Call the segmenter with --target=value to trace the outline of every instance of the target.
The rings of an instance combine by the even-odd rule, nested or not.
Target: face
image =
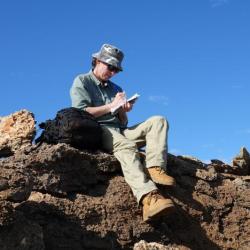
[[[96,65],[93,71],[93,72],[98,79],[102,81],[106,81],[108,80],[117,73],[120,71],[118,70],[112,66],[102,62],[98,60],[96,62]]]

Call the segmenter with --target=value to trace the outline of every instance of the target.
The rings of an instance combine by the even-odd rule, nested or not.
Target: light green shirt
[[[70,90],[70,94],[72,102],[72,107],[73,107],[85,110],[88,107],[96,107],[104,105],[112,102],[115,96],[118,92],[122,92],[122,89],[117,85],[110,81],[108,81],[104,84],[99,81],[95,76],[91,70],[88,74],[81,74],[76,77]],[[100,125],[117,128],[121,128],[125,127],[121,123],[117,116],[110,113],[106,114],[96,118]]]

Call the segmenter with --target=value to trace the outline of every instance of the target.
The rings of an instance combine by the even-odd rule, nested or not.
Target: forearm
[[[119,121],[120,119],[121,124],[126,125],[128,121],[128,119],[127,115],[125,111],[121,110],[122,111],[119,111],[118,115]]]
[[[99,117],[106,114],[110,112],[111,108],[111,103],[97,107],[88,107],[85,109],[88,113],[92,114],[95,117]]]
[[[99,117],[108,113],[111,112],[111,109],[116,107],[119,106],[124,103],[124,92],[118,92],[115,97],[114,99],[111,103],[107,104],[97,107],[88,107],[84,109],[95,117]]]

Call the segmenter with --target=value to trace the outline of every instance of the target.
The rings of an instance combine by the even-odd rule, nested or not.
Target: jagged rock
[[[211,159],[211,163],[218,165],[224,165],[225,163],[223,161],[216,159]]]
[[[116,171],[121,171],[120,166],[114,156],[102,152],[96,153],[92,153],[85,151],[81,151],[70,146],[68,144],[60,143],[56,145],[51,145],[44,143],[38,146],[33,146],[29,153],[20,151],[14,155],[1,161],[2,174],[1,174],[0,178],[12,183],[7,185],[11,188],[0,192],[0,199],[2,195],[11,195],[17,197],[17,194],[21,195],[21,189],[23,194],[27,194],[28,188],[28,183],[32,184],[33,191],[34,190],[51,193],[55,195],[65,195],[71,192],[91,192],[90,186],[103,182],[104,184],[108,179],[108,174],[111,174]],[[23,183],[19,192],[15,186],[17,184]],[[25,179],[23,173],[27,173]],[[36,176],[32,180],[31,176]],[[103,174],[107,172],[107,176]]]
[[[88,149],[95,150],[100,149],[102,145],[101,138],[102,131],[99,124],[91,114],[85,111],[72,107],[63,109],[57,112],[55,119],[51,120],[47,120],[46,122],[39,124],[40,128],[44,129],[40,137],[36,139],[36,142],[45,142],[54,144],[61,143],[66,143],[77,148],[82,149]]]
[[[176,178],[177,186],[172,191],[160,186],[163,195],[169,196],[174,200],[177,209],[173,216],[148,224],[142,221],[141,209],[138,205],[123,177],[118,163],[113,156],[100,152],[96,153],[78,150],[66,144],[49,145],[43,142],[39,147],[35,146],[28,151],[21,151],[16,154],[1,161],[1,178],[9,182],[2,181],[2,189],[7,190],[13,183],[6,177],[17,171],[19,176],[32,176],[32,191],[29,198],[20,202],[9,199],[9,205],[13,204],[14,211],[6,213],[0,229],[0,240],[3,229],[6,237],[13,235],[14,225],[20,221],[15,218],[17,213],[32,224],[40,227],[43,233],[42,243],[49,249],[71,249],[94,249],[132,249],[136,242],[143,240],[181,249],[237,249],[248,246],[250,213],[249,208],[250,199],[249,186],[249,180],[240,176],[216,173],[216,178],[211,178],[215,173],[206,167],[169,155],[169,172]],[[195,172],[203,172],[202,176]]]
[[[179,247],[165,246],[161,244],[157,243],[147,243],[146,241],[142,240],[141,241],[135,244],[133,250],[189,250],[189,248],[183,247],[181,248]]]
[[[222,161],[216,160],[211,160],[211,164],[215,169],[218,172],[223,173],[227,173],[235,175],[249,175],[250,173],[250,155],[246,148],[242,147],[239,154],[233,158],[232,163],[231,165],[223,163]]]
[[[0,117],[0,157],[12,155],[14,153],[18,150],[26,147],[31,146],[33,140],[35,135],[35,124],[34,117],[32,113],[26,110],[22,110],[5,117]]]
[[[110,249],[133,249],[135,244],[144,239],[143,249],[156,249],[163,246],[167,249],[202,249],[206,250],[223,249],[249,249],[250,245],[249,237],[250,233],[250,177],[218,170],[223,165],[214,163],[208,164],[202,164],[195,160],[168,155],[168,173],[175,177],[177,184],[175,188],[171,189],[159,186],[160,191],[164,196],[172,198],[176,206],[175,213],[158,221],[147,223],[142,222],[142,212],[123,177],[119,164],[113,156],[102,152],[94,152],[76,149],[64,143],[53,145],[42,143],[22,150],[16,151],[15,155],[0,160],[0,249],[48,249],[52,250],[71,249],[105,250]]]
[[[18,171],[10,175],[8,179],[8,183],[5,188],[1,191],[0,192],[0,200],[6,200],[16,202],[20,202],[27,199],[29,196],[32,189],[32,179],[31,177],[24,174],[20,173]],[[6,172],[4,172],[0,174],[2,179]]]
[[[205,164],[197,158],[192,156],[186,155],[181,155],[177,157],[180,159],[184,159],[182,160],[187,161],[196,165],[204,166]]]
[[[193,160],[197,158],[183,157],[179,157],[181,156],[175,157],[174,155],[168,154],[168,166],[171,166],[171,168],[168,167],[168,170],[172,175],[177,176],[175,175],[180,176],[187,175],[197,177],[197,178],[209,181],[213,181],[217,179],[217,174],[213,166],[208,166],[200,161],[198,160]],[[178,168],[174,167],[172,166],[178,166]]]
[[[242,175],[249,175],[250,173],[250,155],[246,148],[244,147],[243,146],[240,150],[239,156],[238,154],[233,160],[232,163],[234,169],[236,173],[238,173]]]

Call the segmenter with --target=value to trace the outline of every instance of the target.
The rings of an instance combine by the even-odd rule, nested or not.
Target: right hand
[[[125,92],[118,92],[115,97],[113,101],[111,103],[111,108],[115,107],[119,105],[122,105],[126,103],[126,97]]]

